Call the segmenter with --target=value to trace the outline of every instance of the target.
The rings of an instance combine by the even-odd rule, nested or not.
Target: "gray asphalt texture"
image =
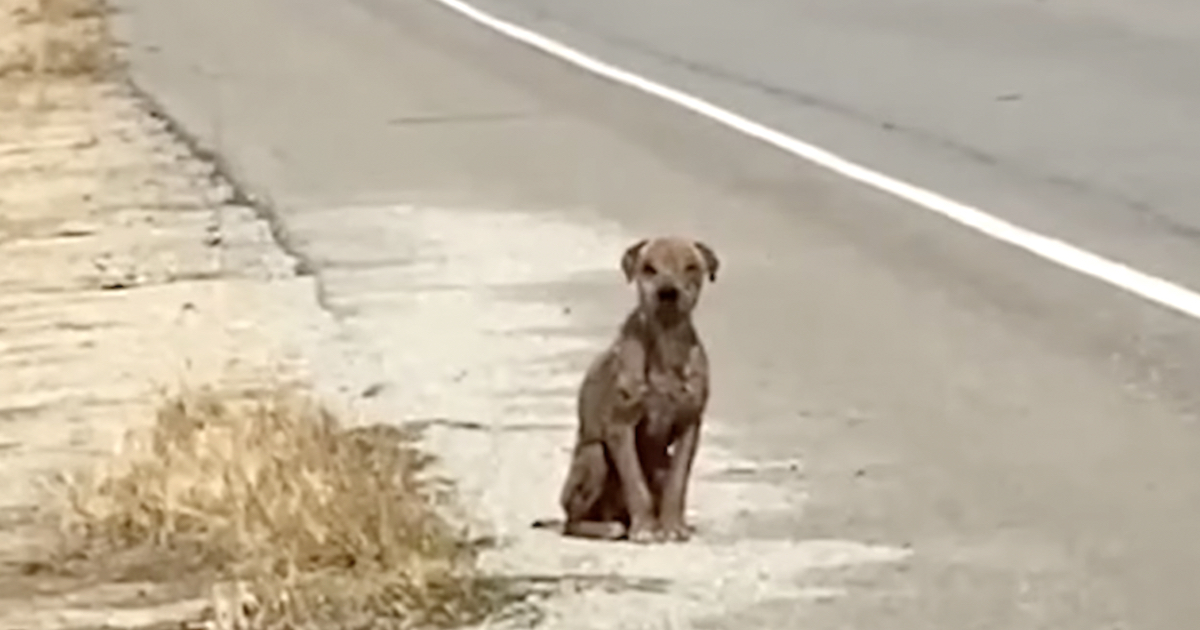
[[[829,602],[769,601],[707,621],[710,628],[1099,629],[1179,630],[1200,624],[1200,395],[1200,325],[858,186],[696,117],[513,44],[423,0],[126,0],[125,28],[136,78],[172,115],[226,157],[241,179],[275,206],[281,238],[317,272],[344,263],[353,246],[305,215],[310,209],[387,202],[518,206],[528,211],[604,218],[632,231],[699,233],[723,255],[726,270],[702,305],[701,324],[715,367],[714,415],[736,419],[732,448],[751,458],[803,457],[810,502],[803,512],[755,513],[743,523],[746,538],[847,538],[913,547],[911,562],[812,577],[848,587],[850,596]],[[1200,9],[1183,2],[924,0],[900,4],[874,0],[530,1],[490,0],[481,6],[888,172],[1187,285],[1200,286],[1196,166],[1200,161]],[[583,328],[611,322],[616,278],[539,289],[572,308]]]

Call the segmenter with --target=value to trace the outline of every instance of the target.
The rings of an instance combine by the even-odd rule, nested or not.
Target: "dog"
[[[706,244],[676,236],[641,240],[627,248],[620,261],[626,280],[636,285],[638,303],[626,318],[614,343],[596,358],[585,373],[577,398],[578,429],[571,462],[559,499],[565,514],[564,535],[609,541],[624,538],[639,543],[688,540],[693,532],[685,519],[686,495],[709,394],[709,367],[706,351],[692,323],[692,313],[698,302],[706,279],[714,283],[720,263],[714,251]]]

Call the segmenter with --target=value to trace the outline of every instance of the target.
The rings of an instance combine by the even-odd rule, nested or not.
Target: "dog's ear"
[[[648,239],[643,239],[628,247],[621,258],[621,267],[626,277],[627,281],[632,281],[644,246],[648,243]]]
[[[694,244],[704,261],[710,282],[715,282],[717,273],[720,263],[713,249],[703,242],[696,241]]]

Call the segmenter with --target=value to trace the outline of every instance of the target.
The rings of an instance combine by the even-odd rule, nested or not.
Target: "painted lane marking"
[[[461,0],[432,0],[440,5],[500,34],[599,76],[664,100],[852,180],[938,214],[987,236],[1027,251],[1042,258],[1193,318],[1200,319],[1200,294],[1183,286],[1140,271],[1120,262],[1092,253],[1061,240],[1035,232],[934,192],[870,169],[817,146],[802,141],[692,95],[656,82],[588,55],[558,41],[485,12]]]

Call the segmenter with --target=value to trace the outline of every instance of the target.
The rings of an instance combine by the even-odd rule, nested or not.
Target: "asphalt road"
[[[712,628],[1110,629],[1179,630],[1200,619],[1200,431],[1199,427],[1200,325],[851,183],[659,102],[604,82],[500,38],[422,0],[129,0],[126,27],[137,79],[182,123],[225,156],[245,183],[274,202],[284,240],[321,275],[404,244],[335,242],[353,217],[312,210],[396,202],[503,207],[585,225],[615,225],[632,234],[663,230],[697,233],[722,253],[726,271],[705,300],[701,322],[717,369],[713,415],[730,435],[728,447],[761,460],[795,456],[805,459],[805,509],[755,512],[738,523],[742,537],[766,539],[840,538],[912,546],[912,560],[901,566],[851,568],[805,578],[848,588],[849,596],[831,601],[769,600],[706,620]],[[1200,163],[1200,129],[1190,122],[1200,105],[1200,10],[1162,0],[1127,9],[1117,2],[911,2],[902,8],[879,0],[654,2],[487,2],[497,12],[889,172],[1185,284],[1200,287],[1192,165]],[[613,317],[615,278],[538,285],[539,299],[572,305],[580,328],[601,328]],[[325,286],[335,301],[354,287]]]
[[[1200,286],[1200,259],[1195,258],[1200,219],[1193,201],[1200,189],[1194,166],[1200,156],[1200,128],[1193,121],[1200,104],[1200,55],[1200,9],[1182,0],[1155,0],[1144,3],[1078,0],[921,0],[899,4],[869,0],[682,1],[482,0],[476,5],[675,87],[706,97],[747,116],[886,172],[1067,240],[1194,286]]]

